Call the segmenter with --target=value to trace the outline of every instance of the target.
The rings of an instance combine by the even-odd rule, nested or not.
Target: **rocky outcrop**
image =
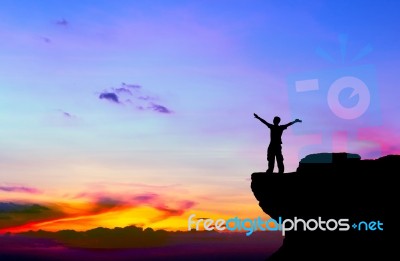
[[[400,155],[390,155],[374,160],[361,160],[359,155],[344,153],[322,153],[309,155],[301,160],[297,172],[282,174],[252,173],[251,188],[263,211],[276,220],[295,219],[308,220],[312,219],[326,221],[344,219],[349,226],[347,230],[339,231],[340,230],[318,229],[312,231],[303,228],[300,221],[297,230],[286,232],[283,246],[268,260],[348,260],[355,258],[354,260],[386,260],[387,249],[385,239],[391,225],[389,218],[391,210],[396,207],[395,194],[395,180],[400,163]],[[330,227],[334,228],[334,221],[330,221]],[[380,221],[382,230],[377,228]]]

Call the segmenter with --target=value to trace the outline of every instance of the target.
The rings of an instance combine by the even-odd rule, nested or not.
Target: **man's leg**
[[[273,173],[274,166],[275,160],[275,153],[273,147],[270,145],[268,148],[267,161],[268,159],[268,168],[266,172],[269,173]]]
[[[279,173],[284,173],[284,165],[283,161],[284,160],[283,158],[281,145],[280,147],[276,152],[276,156],[277,162]]]

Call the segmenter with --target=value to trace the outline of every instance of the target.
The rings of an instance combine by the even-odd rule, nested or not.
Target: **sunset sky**
[[[393,1],[336,1],[287,1],[119,1],[4,1],[0,5],[0,232],[39,229],[55,230],[70,229],[82,230],[100,226],[109,227],[135,225],[172,230],[186,230],[188,216],[219,218],[265,216],[249,188],[251,173],[267,170],[266,151],[269,141],[269,129],[252,117],[255,112],[271,123],[274,116],[279,115],[284,123],[300,118],[304,120],[284,132],[283,151],[287,173],[295,170],[304,154],[328,151],[346,151],[359,154],[364,158],[374,158],[389,154],[400,154],[400,124],[398,120],[400,90],[398,85],[400,62],[400,28],[399,3]],[[343,119],[334,114],[328,105],[327,94],[330,85],[341,76],[352,76],[361,79],[369,89],[370,105],[363,115],[355,119]],[[350,108],[363,98],[346,87],[338,98],[344,107]],[[295,92],[295,82],[319,78],[319,91]]]

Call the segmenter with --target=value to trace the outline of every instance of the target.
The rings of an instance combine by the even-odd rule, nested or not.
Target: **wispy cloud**
[[[172,216],[179,216],[183,214],[188,210],[197,204],[193,201],[187,200],[183,200],[176,203],[178,204],[172,207],[169,205],[164,203],[156,206],[155,205],[156,209],[157,209],[164,212],[164,215],[158,220],[156,221],[162,220],[168,218]]]
[[[41,40],[44,40],[42,41],[48,44],[50,44],[52,42],[50,38],[46,37],[40,37]]]
[[[145,203],[151,202],[152,201],[158,198],[158,195],[154,193],[145,193],[147,194],[142,194],[134,196],[133,199],[134,200],[138,202]]]
[[[60,109],[58,111],[60,112],[63,117],[70,119],[76,118],[76,116],[70,113]]]
[[[164,113],[172,113],[172,111],[166,107],[165,106],[153,103],[148,107],[157,112]]]
[[[55,23],[56,25],[63,26],[68,26],[69,24],[69,23],[66,19],[62,18],[64,19],[57,20]]]
[[[116,188],[119,190],[139,191],[143,192],[144,191],[157,191],[158,193],[165,192],[169,192],[173,191],[179,193],[187,193],[187,191],[182,185],[177,183],[173,184],[159,185],[150,184],[134,182],[118,182],[120,181],[111,182],[93,182],[87,183],[88,189],[93,192],[96,187],[97,190],[104,191],[109,190],[109,188]],[[75,195],[71,198],[77,198]]]
[[[26,193],[33,194],[37,194],[41,193],[41,191],[35,188],[23,186],[6,186],[2,185],[4,186],[0,186],[0,191],[11,192]]]
[[[147,96],[139,96],[138,99],[143,100],[153,100],[156,98],[149,96],[145,95]]]
[[[126,93],[124,94],[132,95],[132,92],[127,88],[122,87],[120,88],[116,88],[113,90],[117,93]]]
[[[87,197],[85,198],[92,202],[92,206],[96,209],[100,209],[104,210],[118,207],[129,208],[137,207],[145,205],[150,206],[158,210],[165,212],[165,214],[178,215],[182,214],[188,209],[192,207],[196,204],[194,201],[188,200],[182,200],[174,198],[169,197],[165,195],[161,195],[153,192],[146,192],[135,194],[123,193],[123,197],[117,193],[105,193],[99,192],[94,194],[88,193],[84,193],[79,196]]]
[[[174,112],[167,107],[158,103],[152,102],[158,100],[158,97],[151,95],[139,85],[135,84],[129,84],[122,82],[119,87],[112,87],[101,92],[98,99],[104,99],[109,101],[115,104],[125,104],[130,106],[137,110],[144,111],[148,110],[164,114],[170,114]]]
[[[135,195],[131,198],[135,205],[148,205],[153,207],[163,213],[157,220],[158,221],[165,219],[172,216],[178,216],[183,214],[189,209],[196,205],[196,202],[189,200],[175,200],[167,198],[155,193],[144,193]],[[155,220],[152,221],[155,222]]]
[[[80,118],[75,114],[69,111],[67,111],[63,109],[58,108],[54,108],[46,113],[43,118],[45,124],[49,126],[66,127],[71,127],[78,126],[80,123],[82,119]]]
[[[122,81],[122,86],[127,88],[136,89],[140,89],[141,87],[140,85],[134,84],[127,84],[123,82]]]
[[[112,211],[137,208],[143,206],[148,206],[161,212],[159,216],[150,221],[153,222],[164,220],[172,216],[179,216],[183,214],[188,210],[197,204],[195,201],[178,199],[167,195],[150,192],[145,192],[136,194],[127,192],[122,194],[108,193],[96,192],[98,193],[85,193],[80,193],[79,198],[92,202],[90,205],[90,210],[88,209],[85,214],[96,214]]]

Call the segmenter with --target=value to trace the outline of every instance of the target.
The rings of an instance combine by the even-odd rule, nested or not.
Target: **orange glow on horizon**
[[[83,207],[81,203],[75,208],[67,207],[75,210],[68,212],[73,215],[47,220],[42,220],[34,222],[28,222],[22,225],[12,226],[0,229],[0,233],[14,233],[25,232],[30,230],[35,231],[42,230],[56,232],[54,231],[67,230],[86,231],[98,227],[111,228],[120,227],[124,227],[133,225],[144,228],[150,227],[156,230],[162,229],[169,231],[188,231],[188,217],[192,214],[196,214],[195,219],[205,219],[210,218],[216,220],[221,218],[226,220],[234,216],[221,213],[217,213],[208,211],[191,209],[181,215],[173,215],[167,216],[164,211],[148,206],[131,207],[125,208],[120,208],[100,213],[88,214],[82,211],[80,216],[76,210]],[[242,215],[243,219],[249,217]]]

